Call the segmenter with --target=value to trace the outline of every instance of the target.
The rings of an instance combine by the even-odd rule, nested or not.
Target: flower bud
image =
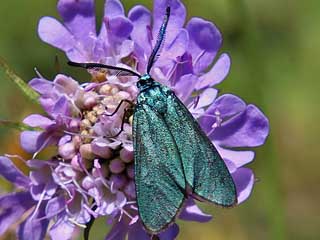
[[[104,95],[106,95],[110,94],[111,88],[112,87],[108,84],[104,84],[104,85],[100,87],[99,92],[99,94]]]
[[[95,154],[93,153],[92,148],[90,143],[86,144],[84,144],[80,146],[80,150],[79,150],[82,157],[82,158],[90,160],[93,160],[95,158]]]
[[[119,189],[123,188],[126,184],[127,183],[127,179],[125,175],[123,174],[112,174],[110,178],[111,183],[113,184],[113,188],[115,189]]]
[[[80,146],[82,141],[80,136],[79,135],[75,135],[74,137],[73,135],[72,141],[76,149],[79,149]]]
[[[117,158],[116,158],[112,160],[109,165],[109,168],[111,172],[116,174],[120,173],[125,169],[125,165],[121,159]]]
[[[83,104],[86,109],[90,109],[94,107],[97,103],[97,101],[98,97],[96,93],[91,91],[92,92],[86,92],[83,97]]]
[[[90,111],[90,113],[89,111],[86,117],[92,124],[96,123],[98,119],[96,113],[94,111]]]
[[[73,142],[69,142],[59,146],[58,150],[59,154],[63,159],[68,160],[72,159],[75,156],[76,152],[75,146]]]
[[[111,148],[106,145],[107,144],[101,141],[95,141],[91,143],[93,153],[102,158],[108,159],[112,157],[112,152]]]
[[[69,124],[70,131],[78,131],[80,126],[80,121],[76,119],[72,119]]]
[[[83,119],[81,122],[81,127],[82,129],[86,129],[92,127],[91,122],[87,119]]]
[[[92,170],[92,176],[96,178],[101,177],[105,178],[108,177],[108,176],[110,172],[108,166],[105,165],[107,164],[101,164],[99,163],[99,159],[95,159],[94,162],[94,168]]]
[[[133,151],[129,151],[128,149],[124,148],[123,147],[120,151],[120,157],[123,162],[128,163],[132,162],[134,157]]]
[[[127,165],[126,172],[128,177],[132,179],[134,178],[134,165],[132,164],[128,166]]]
[[[130,99],[131,95],[127,92],[125,91],[121,91],[116,94],[117,98],[121,99],[119,100],[124,99]]]
[[[91,177],[87,176],[83,179],[82,183],[82,187],[87,190],[91,188],[95,187],[95,184]]]
[[[118,93],[119,92],[119,88],[115,86],[112,86],[111,92],[110,90],[111,95],[114,95]]]
[[[127,183],[124,189],[125,194],[126,192],[126,195],[134,199],[136,198],[135,186],[134,181],[131,180],[128,184]]]
[[[76,106],[81,109],[85,108],[84,107],[83,102],[84,92],[85,94],[84,90],[80,89],[79,88],[76,92],[75,96],[74,97]]]
[[[71,164],[73,168],[78,170],[81,171],[83,170],[80,165],[79,162],[81,159],[79,159],[79,155],[78,154],[74,156],[71,160]]]

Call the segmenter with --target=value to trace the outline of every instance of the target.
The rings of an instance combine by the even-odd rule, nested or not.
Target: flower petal
[[[183,56],[183,54],[187,51],[188,45],[189,40],[188,33],[185,29],[181,29],[177,34],[177,35],[170,44],[167,45],[161,55],[158,61],[160,62],[165,60],[163,59],[171,60],[169,59],[174,60],[176,61],[177,58]]]
[[[128,230],[128,228],[126,224],[122,219],[120,222],[116,221],[115,222],[112,227],[105,239],[106,240],[125,240]],[[130,238],[128,239],[130,240]],[[135,239],[137,239],[136,237]]]
[[[182,102],[186,101],[191,95],[194,90],[194,87],[198,79],[197,76],[196,76],[192,74],[188,74],[183,76],[179,80],[174,87],[175,92],[179,98]]]
[[[134,42],[130,40],[124,40],[121,45],[120,48],[120,50],[118,56],[121,59],[127,57],[134,51]]]
[[[189,33],[190,43],[189,47],[190,51],[188,51],[192,54],[194,65],[194,69],[195,73],[199,73],[206,69],[212,62],[216,55],[222,44],[222,37],[220,32],[215,25],[211,22],[204,20],[200,18],[192,18],[187,25],[187,29]]]
[[[43,240],[46,234],[47,228],[49,223],[49,219],[44,219],[40,220],[38,219],[45,217],[45,212],[44,207],[40,207],[35,215],[31,214],[19,227],[17,233],[19,240],[31,240],[29,239],[36,240]]]
[[[129,37],[133,29],[133,26],[130,20],[129,21],[126,17],[120,16],[116,17],[114,17],[112,18],[106,17],[104,20],[105,23],[107,28],[107,32],[111,34],[109,37],[115,38],[120,40],[121,39],[125,39]]]
[[[223,124],[214,131],[211,137],[214,141],[218,141],[220,146],[237,147],[253,147],[262,145],[265,141],[268,135],[269,131],[269,124],[268,120],[262,112],[258,108],[253,105],[248,105],[246,111],[232,118]]]
[[[162,232],[158,235],[160,239],[161,240],[172,240],[176,239],[177,235],[178,237],[179,231],[179,226],[176,224],[172,224],[172,225],[163,232]]]
[[[134,57],[137,58],[138,65],[137,67],[138,71],[142,72],[146,71],[147,64],[149,55],[150,55],[152,50],[151,41],[152,36],[151,35],[151,14],[149,10],[143,6],[138,5],[132,8],[129,12],[128,16],[131,21],[133,25],[133,30],[131,34],[131,39],[135,42],[134,53]]]
[[[48,118],[38,114],[34,114],[27,116],[23,121],[23,123],[28,125],[32,127],[35,127],[46,128],[51,125],[55,123],[55,122]]]
[[[96,39],[95,15],[94,0],[84,0],[80,1],[72,0],[59,0],[57,7],[59,12],[61,16],[64,21],[64,23],[67,28],[75,38],[78,44],[81,44],[81,47],[89,52],[91,52],[93,48],[95,37]]]
[[[39,149],[38,140],[42,134],[42,132],[34,131],[25,131],[20,134],[20,142],[21,146],[26,152],[30,153],[34,153],[38,151]]]
[[[74,96],[74,95],[79,88],[80,88],[79,83],[72,78],[70,77],[68,77],[62,74],[59,74],[55,77],[54,82],[54,86],[57,91],[61,93],[64,93],[70,96],[70,97]]]
[[[200,77],[200,81],[197,85],[197,90],[202,89],[206,87],[211,87],[218,84],[222,82],[228,74],[230,69],[231,63],[231,62],[230,58],[228,54],[224,53],[220,57],[211,69],[211,70]]]
[[[91,145],[92,149],[92,152],[98,156],[102,157],[106,159],[110,159],[108,158],[112,157],[112,152],[110,147],[109,147],[107,142],[103,141],[99,141],[99,139],[95,139],[97,140],[92,141]]]
[[[172,75],[169,80],[172,86],[174,86],[180,79],[183,75],[192,74],[193,74],[192,57],[190,54],[186,53],[179,57],[177,57],[176,62],[175,69]],[[168,81],[168,79],[165,80]]]
[[[189,198],[186,202],[184,207],[179,216],[180,219],[188,221],[192,221],[201,222],[201,223],[210,221],[212,218],[212,216],[204,213],[202,211],[195,203],[195,201],[191,198]]]
[[[30,179],[19,170],[13,163],[9,158],[0,156],[0,175],[4,177],[5,179],[14,184],[18,187],[20,186],[21,187],[28,188],[30,184]]]
[[[31,159],[26,162],[27,166],[31,168],[38,169],[45,167],[56,167],[56,164],[52,163],[52,162],[40,160],[35,159]]]
[[[235,166],[237,168],[239,168],[253,161],[255,155],[253,151],[239,151],[227,150],[227,149],[216,146],[217,149],[219,153],[222,157],[223,159],[231,161]]]
[[[201,108],[205,107],[209,105],[213,102],[216,97],[218,93],[218,91],[217,90],[212,88],[207,88],[209,89],[205,89],[201,94],[196,108],[200,109]]]
[[[106,0],[105,3],[105,12],[104,16],[107,17],[111,17],[124,16],[124,8],[122,4],[119,0]]]
[[[55,19],[51,17],[44,17],[40,19],[38,27],[38,33],[41,40],[45,42],[66,52],[70,51],[73,47],[75,43],[75,42],[74,38],[66,28],[59,22]]]
[[[180,59],[184,54],[187,50],[188,44],[188,33],[185,29],[181,29],[179,33],[177,34],[176,38],[173,39],[172,43],[166,45],[161,52],[159,59],[156,61],[155,66],[161,68],[166,72],[172,72],[169,70],[173,69]]]
[[[70,221],[66,220],[63,218],[59,218],[57,222],[50,228],[49,233],[52,240],[67,240],[72,239],[72,237],[75,227]]]
[[[55,103],[58,98],[57,96],[57,99],[54,99],[50,97],[46,98],[48,97],[40,97],[40,102],[42,107],[45,111],[46,113],[50,114],[52,111],[52,109]]]
[[[238,97],[234,95],[230,94],[225,94],[216,99],[214,105],[210,106],[207,111],[207,114],[212,114],[217,108],[219,111],[221,119],[222,118],[227,118],[237,114],[246,110],[246,105],[244,101]]]
[[[51,114],[54,118],[57,118],[59,115],[64,116],[70,116],[70,105],[68,100],[65,96],[61,96],[63,97],[60,97],[58,101],[57,101],[53,107]]]
[[[207,132],[211,132],[212,126],[216,121],[219,116],[222,119],[229,118],[246,110],[246,106],[245,102],[238,97],[234,95],[230,94],[224,94],[216,99],[214,103],[206,110],[205,115],[200,120],[201,125],[203,129]],[[220,114],[218,116],[216,114]]]
[[[64,198],[64,196],[60,196],[53,198],[49,200],[46,206],[45,213],[46,211],[46,216],[47,218],[51,218],[53,217],[65,209],[66,202]]]
[[[133,41],[141,47],[143,47],[146,54],[151,52],[151,48],[147,32],[147,28],[150,27],[151,23],[151,14],[149,10],[143,6],[138,5],[138,6],[133,7],[129,12],[128,16],[131,21],[133,25],[133,30],[131,34],[131,37]]]
[[[229,173],[231,173],[231,174],[237,170],[237,168],[235,164],[231,161],[227,159],[223,159],[228,169]]]
[[[153,33],[154,43],[155,41],[157,36],[165,15],[167,6],[170,5],[171,9],[170,19],[168,23],[167,31],[166,32],[166,36],[167,44],[170,44],[176,37],[180,30],[183,26],[185,22],[186,16],[186,11],[185,7],[181,2],[180,0],[165,0],[167,1],[160,0],[156,0],[154,1],[153,12],[153,16],[154,22],[153,29]]]
[[[254,183],[254,176],[252,170],[247,168],[241,168],[232,174],[232,178],[233,177],[235,183],[238,197],[238,204],[240,204],[246,200],[250,195],[252,191]]]
[[[42,95],[50,95],[52,94],[53,84],[52,82],[41,78],[33,78],[29,83],[30,86],[36,91]]]
[[[22,215],[35,204],[31,196],[28,192],[19,192],[17,193],[13,193],[6,195],[4,195],[0,196],[0,210],[1,208],[0,217],[0,235],[3,235],[10,226],[14,223],[21,219]]]
[[[142,225],[140,221],[136,222],[136,223],[129,227],[128,236],[128,240],[137,240],[135,239],[144,240],[149,240],[150,238],[149,234],[147,234]]]
[[[104,10],[104,18],[108,17],[109,18],[117,17],[120,16],[124,16],[124,8],[122,4],[119,0],[107,0],[105,1]],[[100,30],[99,37],[99,44],[100,44],[105,41],[107,37],[107,33],[105,23],[103,22]]]

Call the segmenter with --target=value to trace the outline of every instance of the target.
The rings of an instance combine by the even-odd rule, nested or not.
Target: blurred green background
[[[226,210],[207,205],[203,208],[214,216],[214,220],[206,224],[194,223],[182,223],[181,232],[178,239],[195,239],[199,240],[234,239],[320,239],[320,173],[320,159],[319,148],[319,100],[320,82],[318,78],[320,49],[320,0],[272,0],[268,1],[256,0],[187,0],[188,18],[192,16],[200,16],[214,22],[222,31],[224,38],[223,51],[230,52],[233,63],[231,72],[226,81],[219,86],[222,92],[230,92],[240,96],[249,103],[254,103],[262,109],[270,120],[271,132],[266,145],[257,149],[255,161],[250,165],[259,180],[249,200],[237,208]],[[0,4],[0,56],[4,57],[20,76],[27,81],[35,76],[34,67],[38,68],[44,76],[50,79],[55,75],[54,58],[57,53],[62,63],[66,57],[56,49],[41,42],[37,35],[37,23],[40,17],[46,15],[57,16],[55,0],[13,0],[7,1],[3,0]],[[33,107],[31,102],[23,97],[15,85],[0,70],[0,118],[18,121],[27,115],[40,110]],[[14,153],[23,154],[18,146],[18,134],[11,130],[0,129],[0,153]],[[102,223],[95,226],[93,239],[102,239],[107,230]],[[123,0],[127,10],[136,3],[143,3],[151,8],[152,1]],[[63,64],[63,71],[84,80],[86,76],[80,75]],[[104,0],[97,0],[97,10],[100,17]],[[2,182],[2,192],[11,188],[6,183]],[[15,239],[8,234],[5,239]]]

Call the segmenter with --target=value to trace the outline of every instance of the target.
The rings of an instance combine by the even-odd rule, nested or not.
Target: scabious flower
[[[121,100],[135,101],[138,92],[135,77],[112,75],[109,71],[89,70],[92,78],[88,83],[80,85],[76,80],[62,74],[57,75],[52,82],[40,76],[31,80],[29,85],[40,94],[39,101],[47,115],[32,114],[24,119],[24,124],[41,129],[21,132],[21,145],[28,152],[34,154],[32,159],[25,162],[30,169],[29,176],[25,176],[12,162],[9,156],[0,157],[0,174],[17,187],[18,191],[0,196],[0,234],[4,233],[11,224],[26,216],[25,220],[20,224],[17,232],[19,239],[43,239],[48,231],[51,239],[70,239],[76,227],[86,227],[93,218],[106,217],[107,221],[112,227],[105,239],[150,239],[149,235],[144,229],[139,219],[135,199],[132,135],[132,117],[125,120],[122,132],[123,113],[127,106],[116,109]],[[165,1],[155,0],[153,14],[146,8],[139,5],[132,8],[126,17],[123,6],[119,0],[107,0],[105,4],[103,23],[97,34],[95,22],[94,0],[59,0],[58,7],[63,23],[51,17],[43,17],[39,23],[38,33],[42,40],[64,51],[70,60],[78,62],[92,62],[128,67],[143,74],[146,70],[148,58],[151,52],[168,3],[171,7],[171,14],[163,50],[151,73],[154,79],[172,88],[199,122],[222,156],[236,184],[239,205],[248,198],[254,185],[254,174],[246,165],[254,159],[253,150],[236,150],[240,147],[255,147],[263,144],[269,132],[268,120],[256,106],[246,103],[238,97],[230,94],[218,95],[218,91],[214,87],[226,77],[230,68],[230,59],[226,52],[217,57],[223,41],[221,34],[214,24],[200,18],[193,18],[185,24],[186,10],[180,0]],[[201,211],[190,196],[178,217],[182,220],[204,222],[209,221],[212,217]],[[176,223],[157,236],[161,239],[175,239],[180,229]],[[56,153],[49,159],[37,159],[38,153],[50,146],[56,146]]]

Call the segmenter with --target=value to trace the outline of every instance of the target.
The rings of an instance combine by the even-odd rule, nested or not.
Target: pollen
[[[111,91],[112,87],[112,86],[108,84],[104,84],[104,85],[100,87],[99,92],[99,94],[104,95],[109,95]]]
[[[105,82],[106,80],[107,75],[107,71],[103,70],[104,69],[100,69],[98,70],[91,70],[90,72],[92,76],[92,82],[99,82],[97,83]]]
[[[80,125],[81,129],[87,129],[91,127],[92,126],[90,121],[89,120],[85,118],[85,119],[82,120]]]

